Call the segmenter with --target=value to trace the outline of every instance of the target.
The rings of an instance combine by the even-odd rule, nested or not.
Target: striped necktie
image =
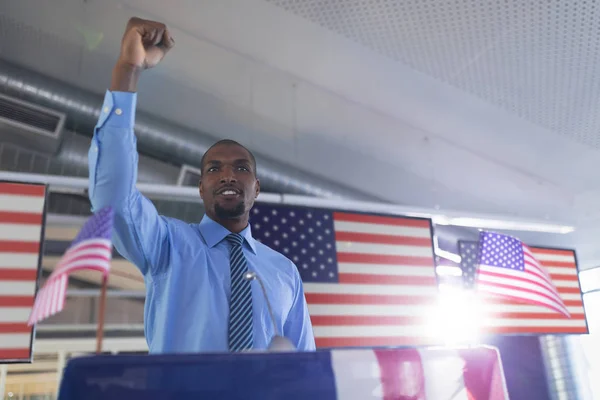
[[[247,260],[243,253],[242,246],[244,238],[238,234],[229,234],[226,239],[232,244],[230,256],[231,280],[231,294],[229,324],[229,349],[233,352],[247,350],[253,348],[253,316],[252,303],[251,282],[243,278],[247,270]]]

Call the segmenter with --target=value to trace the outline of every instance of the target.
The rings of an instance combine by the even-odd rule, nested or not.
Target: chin
[[[246,213],[246,209],[243,202],[236,205],[232,205],[228,207],[224,207],[218,204],[215,204],[215,213],[219,218],[224,219],[236,219],[242,217]]]

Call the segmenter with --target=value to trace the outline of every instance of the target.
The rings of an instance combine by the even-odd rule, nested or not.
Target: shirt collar
[[[224,239],[231,233],[229,230],[213,220],[205,214],[202,219],[199,225],[199,230],[204,239],[209,247],[214,247]],[[240,233],[245,239],[245,241],[249,246],[252,252],[256,255],[256,244],[252,234],[250,224],[242,231]]]

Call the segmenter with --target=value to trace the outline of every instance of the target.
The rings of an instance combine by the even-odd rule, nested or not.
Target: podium
[[[483,346],[471,348],[380,349],[341,349],[291,353],[196,354],[97,356],[77,358],[70,361],[65,368],[58,400],[84,399],[88,400],[157,399],[273,399],[296,400],[303,399],[318,400],[345,399],[444,400],[472,399],[483,400],[508,400],[499,354],[495,348]]]

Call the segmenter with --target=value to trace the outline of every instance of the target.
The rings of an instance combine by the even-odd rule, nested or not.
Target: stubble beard
[[[214,207],[216,216],[220,219],[225,219],[223,220],[232,219],[236,219],[244,215],[245,211],[245,206],[243,201],[240,202],[232,208],[226,208],[221,206],[220,204],[216,203]]]

